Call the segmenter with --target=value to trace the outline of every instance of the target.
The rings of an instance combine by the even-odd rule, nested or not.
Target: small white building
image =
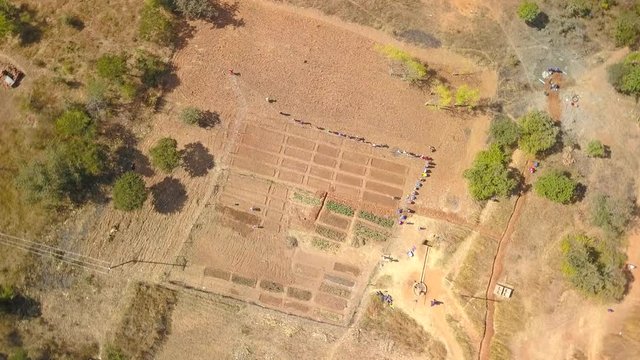
[[[511,297],[513,293],[513,287],[501,284],[496,284],[496,286],[494,290],[494,294],[496,295],[507,299]]]

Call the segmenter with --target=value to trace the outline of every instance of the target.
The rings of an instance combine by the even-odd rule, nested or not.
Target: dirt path
[[[443,221],[451,224],[456,225],[477,233],[496,242],[500,242],[500,235],[480,225],[471,223],[454,213],[448,213],[437,209],[422,207],[417,207],[416,212],[425,217],[430,219]]]
[[[480,345],[479,359],[484,360],[489,359],[491,341],[494,334],[493,321],[493,317],[495,308],[495,304],[493,300],[492,291],[501,275],[503,270],[503,260],[509,240],[514,230],[514,225],[519,220],[527,195],[517,197],[514,210],[511,216],[507,227],[502,237],[498,243],[498,249],[494,259],[489,283],[485,293],[487,310],[485,317],[485,328],[482,341]]]

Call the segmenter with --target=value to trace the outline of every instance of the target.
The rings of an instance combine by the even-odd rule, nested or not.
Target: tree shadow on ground
[[[120,141],[123,145],[128,146],[133,146],[137,145],[138,141],[137,137],[127,128],[124,125],[116,123],[111,125],[104,129],[104,133],[106,137],[110,140],[115,141]]]
[[[545,12],[540,12],[536,17],[535,19],[530,22],[526,23],[528,25],[537,29],[537,30],[541,30],[545,28],[548,24],[550,20],[548,16]]]
[[[216,2],[212,4],[216,10],[217,15],[213,18],[209,21],[217,28],[223,28],[228,26],[232,26],[235,28],[240,27],[245,25],[245,21],[241,18],[238,18],[238,13],[239,3],[237,1],[231,4],[228,4]]]
[[[114,168],[113,171],[116,174],[121,174],[129,171],[133,171],[145,177],[152,177],[155,173],[147,156],[135,147],[124,146],[115,150],[113,157]]]
[[[19,36],[21,46],[28,46],[38,42],[42,39],[43,31],[42,29],[47,26],[45,20],[38,20],[36,10],[24,4],[20,5],[20,13]]]
[[[41,304],[34,299],[27,296],[21,294],[17,294],[8,300],[4,300],[0,301],[0,312],[7,314],[15,315],[22,319],[33,318],[39,317],[41,314]]]
[[[221,122],[220,116],[218,112],[205,111],[202,117],[199,119],[198,124],[201,128],[210,129],[220,124]]]
[[[210,154],[208,149],[199,142],[187,144],[182,152],[183,167],[191,177],[199,177],[207,175],[208,171],[214,168],[215,164],[214,157]]]
[[[195,27],[189,24],[185,19],[181,19],[175,26],[176,34],[173,42],[174,46],[178,49],[182,49],[188,44],[189,40],[193,38],[195,33]]]
[[[587,186],[579,182],[576,186],[573,197],[571,203],[575,203],[582,202],[585,198],[587,191]],[[569,176],[569,173],[565,175]]]
[[[152,204],[157,212],[161,214],[170,214],[178,212],[183,208],[188,197],[187,195],[185,186],[177,179],[171,177],[167,177],[162,181],[150,188],[153,197]]]

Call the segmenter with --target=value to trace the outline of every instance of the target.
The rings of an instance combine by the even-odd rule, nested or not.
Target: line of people
[[[398,224],[401,225],[406,224],[412,224],[407,222],[408,217],[416,212],[407,206],[415,204],[416,199],[419,195],[419,190],[422,188],[427,177],[429,177],[431,173],[431,169],[434,165],[431,158],[428,158],[426,161],[421,173],[420,178],[418,178],[415,184],[414,189],[406,198],[407,207],[402,207],[398,208],[397,213],[398,217]]]
[[[365,138],[361,136],[347,134],[342,132],[327,129],[323,127],[314,125],[312,123],[304,121],[299,119],[293,118],[293,121],[297,124],[303,126],[308,126],[331,134],[337,136],[361,143],[370,145],[375,148],[389,148],[390,146],[386,144],[380,144],[369,141]],[[427,160],[432,159],[426,155],[416,153],[400,149],[398,149],[395,153],[406,155],[414,158],[418,158],[423,160]],[[434,146],[430,146],[430,151],[435,152],[436,150]],[[280,112],[281,115],[286,116],[291,116],[288,113]]]

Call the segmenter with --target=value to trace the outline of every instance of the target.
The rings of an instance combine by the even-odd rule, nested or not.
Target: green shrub
[[[640,35],[640,20],[638,16],[635,12],[628,11],[620,15],[616,21],[615,25],[614,38],[615,42],[617,46],[631,46],[637,43],[638,39]]]
[[[625,74],[629,70],[624,63],[615,63],[607,68],[608,76],[608,81],[617,91],[622,92],[622,81]]]
[[[313,194],[303,191],[296,191],[295,193],[294,191],[293,199],[298,202],[307,205],[315,206],[319,206],[322,205],[322,199],[316,198]]]
[[[563,173],[553,171],[540,177],[534,184],[534,191],[539,195],[557,203],[566,204],[570,203],[574,198],[578,183],[573,180]]]
[[[465,84],[460,86],[460,87],[456,89],[455,100],[455,106],[468,106],[473,107],[477,105],[479,101],[480,97],[479,89],[473,89]]]
[[[408,80],[413,81],[418,81],[424,79],[428,73],[428,67],[418,59],[412,56],[408,53],[397,48],[392,45],[377,45],[375,49],[390,59],[401,63],[405,67],[406,73],[405,75]]]
[[[626,230],[627,226],[632,218],[635,206],[633,201],[628,198],[612,198],[603,194],[598,194],[593,200],[590,208],[592,224],[603,229],[608,233],[614,236],[619,236]]]
[[[470,169],[465,170],[463,176],[467,179],[471,195],[477,200],[487,200],[495,196],[508,196],[517,184],[508,167],[509,158],[497,144],[492,144],[488,150],[482,151],[477,154],[472,166]]]
[[[141,208],[147,198],[148,194],[144,181],[140,175],[134,172],[127,172],[118,178],[114,184],[113,193],[114,208],[125,211],[130,211]]]
[[[604,145],[598,140],[593,140],[588,143],[586,153],[587,151],[588,156],[596,158],[604,158],[606,155],[606,149]]]
[[[518,17],[528,23],[534,22],[541,12],[539,6],[534,2],[523,0],[518,7],[517,12]]]
[[[118,55],[106,54],[98,58],[96,65],[97,72],[100,77],[118,82],[122,81],[123,77],[127,74],[127,58],[123,55]]]
[[[557,143],[557,139],[559,132],[558,128],[547,114],[541,111],[531,111],[518,120],[520,137],[519,140],[519,147],[524,151],[534,156],[553,147]]]
[[[517,123],[513,121],[509,118],[505,116],[499,116],[494,118],[490,126],[489,133],[490,142],[502,147],[509,147],[513,145],[518,141],[519,137],[519,128]]]
[[[360,218],[387,228],[392,228],[395,222],[394,219],[389,218],[380,216],[377,215],[366,211],[361,211],[360,210],[359,215]]]
[[[590,238],[584,235],[569,235],[561,241],[561,251],[563,256],[562,273],[579,291],[588,296],[598,298],[604,301],[618,301],[623,298],[627,281],[622,270],[625,259],[625,255],[615,248],[610,246],[605,242]]]
[[[71,109],[66,111],[56,119],[55,124],[56,132],[63,137],[67,138],[74,137],[85,137],[94,138],[96,131],[96,127],[95,123],[84,111],[77,109]]]
[[[204,115],[203,111],[195,107],[186,107],[181,112],[180,116],[183,122],[190,125],[197,125],[201,123],[203,119]]]
[[[177,140],[170,138],[161,138],[150,150],[150,155],[152,164],[164,172],[170,172],[180,165],[180,155],[177,149]]]
[[[330,200],[325,204],[326,209],[333,212],[351,217],[355,213],[354,209],[347,205],[343,204]]]
[[[174,20],[173,16],[156,0],[146,0],[141,13],[141,18],[139,26],[139,34],[142,39],[162,45],[169,45],[175,40]]]
[[[438,97],[439,101],[438,105],[441,107],[446,107],[450,106],[453,100],[453,95],[450,89],[445,85],[440,83],[440,84],[436,85],[435,89],[434,90],[436,94]]]

